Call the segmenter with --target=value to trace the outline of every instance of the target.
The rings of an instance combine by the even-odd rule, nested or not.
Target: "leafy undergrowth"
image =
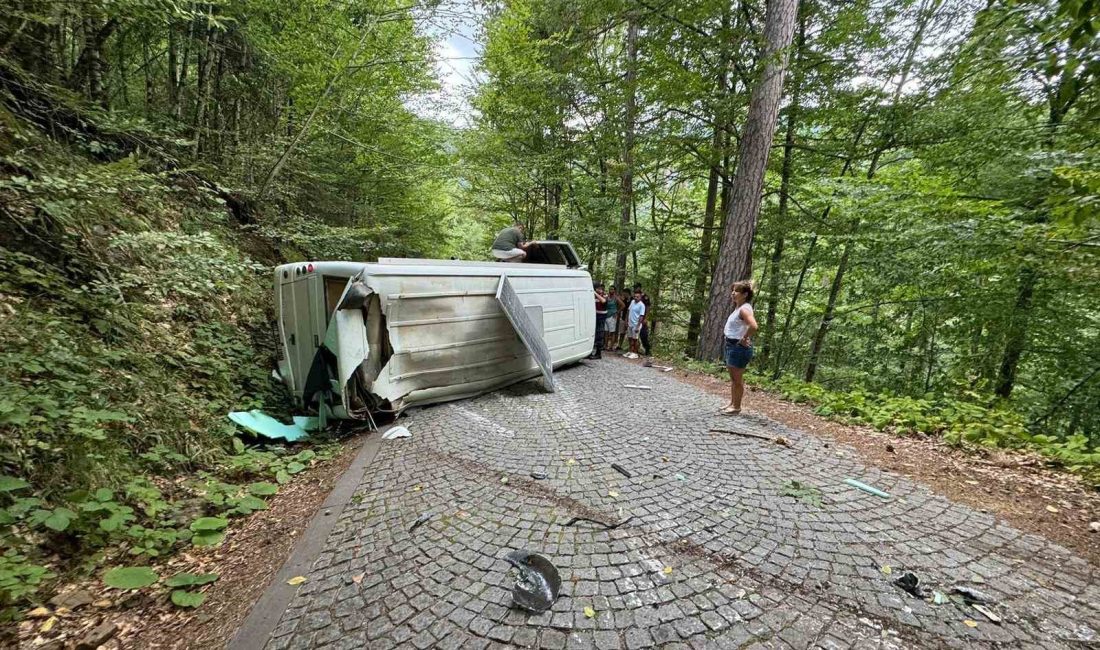
[[[750,371],[748,382],[777,393],[787,400],[813,405],[816,414],[847,424],[865,425],[900,435],[935,435],[954,445],[977,445],[994,448],[1035,450],[1046,456],[1051,462],[1083,477],[1095,485],[1100,486],[1100,449],[1090,448],[1086,436],[1078,435],[1063,439],[1030,430],[1023,415],[997,404],[993,398],[970,392],[957,397],[943,395],[918,398],[877,393],[858,388],[840,391],[786,377],[775,381]],[[681,358],[676,363],[686,369],[728,379],[724,367]]]
[[[0,364],[0,616],[11,619],[28,604],[42,602],[61,580],[99,574],[109,565],[139,566],[184,547],[219,543],[228,518],[262,509],[279,484],[331,454],[331,448],[246,447],[225,415],[231,410],[261,408],[285,412],[284,396],[268,375],[272,366],[269,266],[253,260],[242,248],[264,238],[259,233],[243,237],[216,189],[197,184],[134,151],[119,151],[121,127],[89,114],[59,142],[32,123],[4,109],[0,104]],[[125,125],[132,136],[141,126]]]

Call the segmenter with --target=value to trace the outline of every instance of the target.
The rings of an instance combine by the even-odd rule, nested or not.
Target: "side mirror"
[[[354,310],[361,309],[366,303],[371,291],[366,284],[360,281],[356,281],[347,289],[337,309],[340,310]]]

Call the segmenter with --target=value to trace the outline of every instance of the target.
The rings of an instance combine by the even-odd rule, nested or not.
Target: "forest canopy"
[[[947,396],[985,405],[1008,401],[1039,434],[1092,449],[1098,424],[1094,407],[1100,398],[1097,185],[1097,18],[1087,3],[1001,2],[799,3],[779,117],[762,193],[762,213],[749,238],[734,250],[720,251],[738,158],[751,94],[768,62],[763,32],[765,4],[700,1],[656,4],[638,2],[510,2],[493,6],[485,28],[484,79],[474,96],[478,125],[462,136],[468,200],[482,212],[519,216],[535,230],[573,241],[596,277],[620,286],[641,283],[655,302],[653,322],[665,351],[697,356],[708,302],[715,296],[710,277],[721,254],[741,255],[758,289],[756,307],[761,323],[759,370],[769,378],[814,381],[830,390],[929,398]]]

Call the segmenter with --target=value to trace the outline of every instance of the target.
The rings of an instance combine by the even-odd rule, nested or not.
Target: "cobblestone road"
[[[533,381],[476,399],[419,410],[406,420],[413,438],[384,443],[268,643],[268,648],[472,648],[495,647],[594,648],[688,647],[692,648],[1082,647],[1100,643],[1100,592],[1095,568],[1061,547],[935,495],[922,486],[860,464],[846,451],[758,417],[736,419],[715,415],[720,399],[654,370],[607,359],[558,372],[559,392],[545,395]],[[518,547],[545,554],[562,570],[563,593],[550,612],[534,616],[510,608],[512,578],[503,554]],[[948,592],[953,584],[971,585],[994,599],[990,610],[1003,620],[999,626],[968,605],[935,605],[904,593],[892,581],[907,570],[918,574],[925,585]],[[739,427],[788,439],[791,446],[708,431],[712,426]],[[820,489],[821,507],[782,493],[792,479]],[[893,497],[885,501],[842,484],[850,476],[888,491]],[[583,522],[565,526],[575,516],[628,524],[608,532]],[[629,479],[610,468],[616,462],[634,473]],[[419,515],[429,512],[432,518],[409,533]],[[648,385],[652,390],[627,389],[624,384]]]

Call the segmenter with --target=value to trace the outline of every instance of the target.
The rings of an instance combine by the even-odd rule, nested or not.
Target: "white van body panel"
[[[592,352],[595,316],[591,277],[587,272],[556,265],[404,259],[383,259],[376,263],[322,262],[286,264],[275,268],[279,345],[279,375],[302,407],[313,408],[327,392],[331,412],[338,417],[367,417],[370,411],[392,410],[472,396],[541,375],[540,369],[496,300],[496,291],[505,273],[537,331],[541,331],[554,367],[576,362]],[[371,293],[360,309],[336,309],[354,282],[361,282]]]

